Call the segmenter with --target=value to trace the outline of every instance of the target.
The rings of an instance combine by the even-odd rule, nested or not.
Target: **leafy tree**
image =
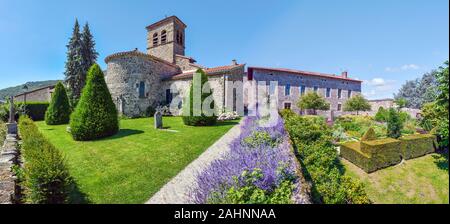
[[[311,91],[300,97],[300,99],[298,102],[298,107],[302,109],[303,110],[313,110],[313,115],[317,114],[316,110],[329,110],[330,108],[330,104],[321,96],[315,92]]]
[[[194,82],[199,79],[194,77],[200,76],[200,89],[203,90],[208,83],[208,79],[206,73],[202,69],[198,69],[194,75],[192,84],[190,88],[190,92],[189,97],[184,105],[183,112],[183,117],[182,117],[184,124],[191,126],[210,126],[215,124],[218,118],[214,114],[210,114],[206,113],[211,107],[215,109],[215,105],[212,99],[212,91],[209,93],[204,93],[202,90],[201,96],[201,100],[200,104],[198,108],[194,108],[194,85],[198,85]],[[208,104],[209,108],[204,107],[204,103],[208,98],[211,102]],[[194,115],[195,109],[199,109],[200,116]]]
[[[73,30],[72,36],[67,47],[67,58],[65,68],[65,82],[68,88],[69,92],[69,97],[73,108],[76,104],[76,103],[80,97],[82,90],[85,84],[85,69],[83,65],[84,62],[83,57],[83,44],[81,36],[80,31],[78,20],[76,20]]]
[[[360,96],[359,94],[352,97],[348,100],[346,102],[344,106],[344,111],[356,111],[357,113],[357,115],[359,115],[359,111],[369,111],[371,110],[371,106],[367,99],[365,99],[361,94]]]
[[[398,139],[400,136],[401,138],[401,130],[403,126],[403,125],[400,119],[398,111],[397,112],[394,108],[390,108],[389,110],[389,114],[388,118],[387,127],[388,131],[387,135],[388,137]]]
[[[449,108],[449,61],[446,61],[444,67],[440,67],[437,73],[436,74],[436,79],[438,80],[439,86],[438,84],[439,94],[437,98],[439,106],[440,105],[447,109],[448,112]]]
[[[404,98],[407,102],[405,106],[409,108],[413,108],[418,109],[422,107],[426,103],[434,101],[438,93],[438,83],[436,79],[436,71],[431,71],[431,72],[424,74],[422,78],[417,79],[408,81],[402,86],[397,94],[393,94],[395,99],[399,99]]]
[[[54,125],[65,124],[69,123],[70,117],[70,113],[71,111],[70,106],[66,92],[65,88],[61,82],[57,82],[59,83],[56,85],[54,93],[52,94],[52,98],[48,108],[45,114],[45,118],[46,124],[50,125]]]
[[[375,116],[374,119],[379,122],[386,122],[387,120],[388,115],[388,111],[383,107],[381,106],[378,110],[378,111]]]
[[[83,91],[79,102],[74,112],[71,117],[70,124],[72,136],[75,140],[84,141],[98,139],[104,137],[111,136],[117,133],[119,129],[118,114],[105,81],[103,73],[98,65],[94,64],[89,70],[87,83]]]
[[[396,100],[394,101],[396,105],[397,105],[399,110],[401,110],[401,109],[406,107],[408,103],[408,101],[404,98],[396,98],[398,99],[394,99]]]
[[[91,33],[88,22],[86,23],[83,29],[83,31],[81,35],[82,44],[83,62],[83,71],[86,73],[93,64],[95,64],[98,56],[98,54],[95,49],[95,42]]]

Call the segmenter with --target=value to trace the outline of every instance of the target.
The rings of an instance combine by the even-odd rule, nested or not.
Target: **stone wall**
[[[165,98],[163,96],[164,91],[161,87],[161,80],[164,78],[181,72],[178,67],[154,60],[144,55],[131,53],[116,57],[110,58],[107,63],[107,72],[106,81],[114,101],[118,109],[119,113],[131,117],[136,117],[143,114],[149,106],[155,107],[163,102]],[[144,92],[144,96],[140,96],[139,91],[141,81],[145,84]]]
[[[54,89],[53,85],[52,87],[48,87],[39,89],[37,90],[31,91],[26,94],[26,101],[29,102],[50,102],[51,100],[51,95]],[[23,102],[25,97],[25,94],[22,94],[15,97],[14,98],[15,101],[18,102]]]
[[[184,27],[173,20],[171,20],[149,30],[147,34],[147,44],[148,54],[152,55],[165,60],[171,63],[175,63],[175,54],[181,55],[185,55],[185,50],[184,45],[177,44],[176,37],[176,32],[180,32],[184,39]],[[166,33],[166,42],[164,43],[161,42],[161,35],[164,30]],[[155,46],[153,43],[153,35],[156,33],[158,36],[158,42]],[[185,43],[184,40],[183,38],[183,43]]]
[[[13,166],[19,164],[19,153],[16,135],[8,135],[4,143],[0,149],[0,204],[13,204],[17,202],[19,195],[19,188],[17,182],[18,181],[13,170]]]
[[[296,105],[301,95],[300,92],[300,87],[305,85],[305,92],[314,91],[314,87],[318,88],[318,93],[323,96],[330,104],[330,108],[333,112],[334,116],[339,116],[347,113],[343,112],[344,103],[349,99],[348,95],[350,91],[350,97],[356,94],[361,94],[361,83],[353,81],[306,75],[292,74],[284,72],[276,71],[254,70],[253,75],[253,79],[256,81],[265,81],[266,88],[269,92],[269,87],[270,81],[278,81],[277,91],[278,89],[278,109],[284,109],[285,103],[291,103],[291,109],[297,113],[306,113],[300,110]],[[319,111],[318,114],[326,116],[330,116],[330,111]],[[285,96],[285,89],[288,84],[290,84],[290,94]],[[330,97],[326,97],[327,88],[330,88]],[[338,92],[341,88],[341,98],[338,97]]]

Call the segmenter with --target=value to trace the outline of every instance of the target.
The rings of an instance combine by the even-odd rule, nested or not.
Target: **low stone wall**
[[[0,204],[12,204],[17,203],[19,196],[19,188],[17,182],[17,178],[13,170],[14,165],[19,164],[19,152],[18,148],[17,135],[7,135],[6,139],[3,145],[0,149]]]

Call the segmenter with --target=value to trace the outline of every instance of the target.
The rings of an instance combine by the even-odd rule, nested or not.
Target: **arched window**
[[[158,44],[158,33],[155,33],[153,36],[153,46],[159,45]]]
[[[177,31],[176,36],[176,40],[179,45],[180,42],[180,33],[181,32]]]
[[[139,84],[139,98],[144,98],[146,97],[145,92],[145,82],[141,81]]]
[[[166,30],[163,30],[161,33],[161,44],[165,44],[167,40],[167,34]]]
[[[179,41],[180,45],[183,45],[183,35],[180,31],[180,40]]]

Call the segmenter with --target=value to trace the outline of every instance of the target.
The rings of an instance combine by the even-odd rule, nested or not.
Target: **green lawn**
[[[180,117],[163,117],[164,127],[169,130],[157,130],[153,128],[153,118],[122,120],[120,124],[121,130],[117,135],[105,139],[88,142],[75,142],[66,131],[67,125],[53,126],[48,126],[43,122],[36,122],[40,129],[47,138],[59,149],[63,152],[68,162],[70,173],[75,179],[79,190],[74,194],[75,202],[80,203],[86,202],[93,203],[144,203],[166,183],[222,136],[238,122],[222,122],[213,127],[191,127],[185,126]],[[168,131],[174,130],[179,132]]]
[[[448,161],[448,153],[445,154],[432,154],[419,158],[405,161],[404,163],[368,174],[346,160],[342,159],[344,165],[348,174],[359,179],[365,183],[367,192],[370,198],[374,203],[385,204],[449,204],[449,184]]]

